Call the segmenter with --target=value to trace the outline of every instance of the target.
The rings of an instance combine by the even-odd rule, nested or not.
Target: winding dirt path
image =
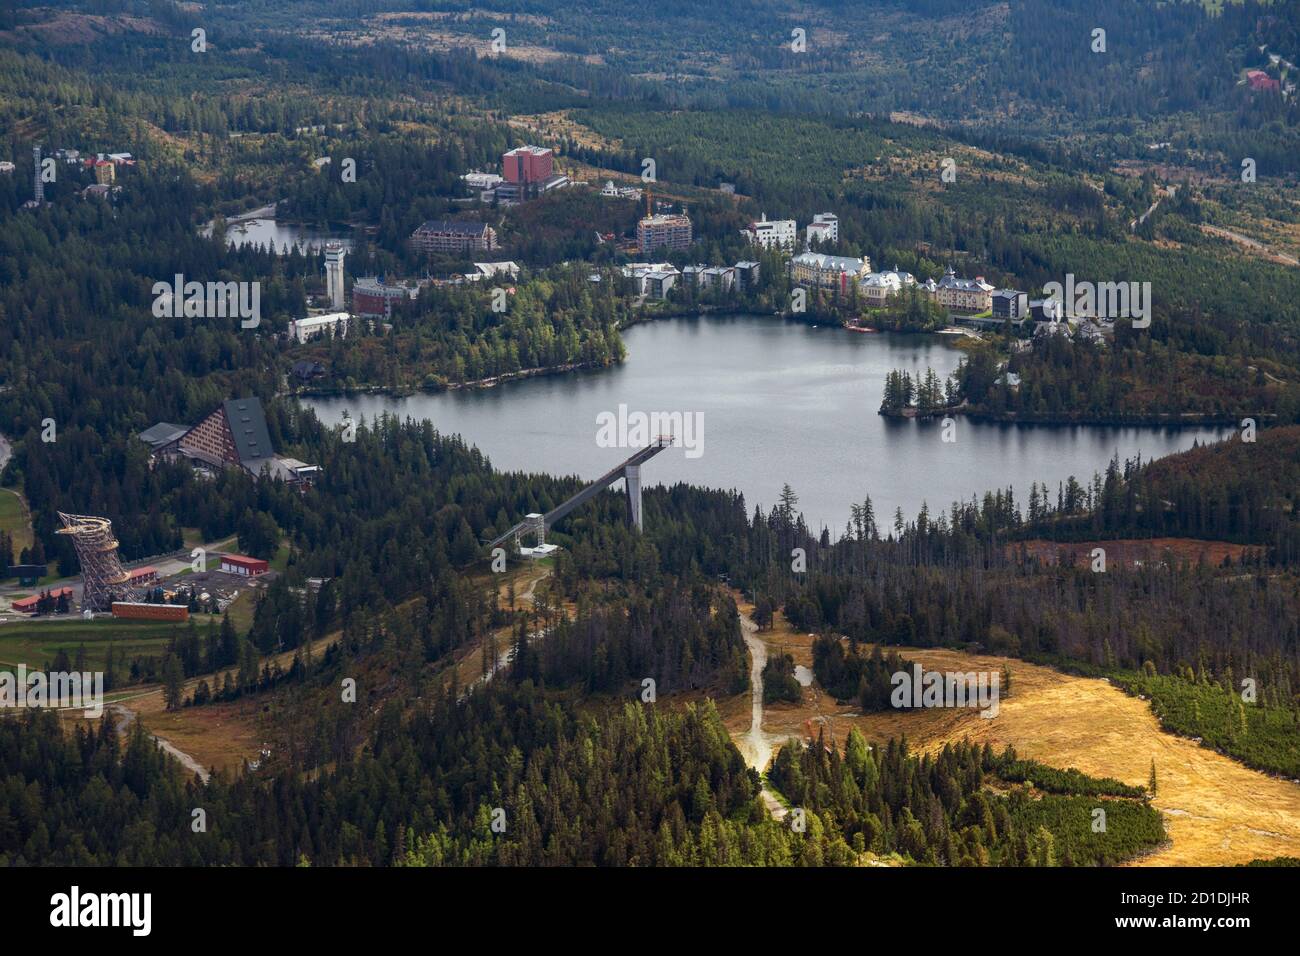
[[[946,744],[964,739],[1001,749],[1010,743],[1023,756],[1052,765],[1145,787],[1153,760],[1157,766],[1158,790],[1151,803],[1162,812],[1169,842],[1152,853],[1130,861],[1129,866],[1223,866],[1276,857],[1300,857],[1300,784],[1250,769],[1238,761],[1163,730],[1145,700],[1128,695],[1105,679],[1079,677],[1016,659],[943,649],[896,648],[905,658],[921,662],[927,670],[1011,672],[1011,691],[1002,697],[997,718],[983,719],[973,710],[957,708],[861,713],[853,703],[838,704],[814,685],[805,688],[801,702],[762,707],[761,665],[776,648],[792,654],[797,665],[812,666],[812,636],[793,629],[778,611],[773,627],[759,634],[744,605],[741,610],[743,635],[752,657],[752,692],[720,700],[719,709],[736,745],[749,764],[761,770],[775,748],[790,738],[808,740],[809,726],[835,726],[828,739],[840,742],[855,727],[873,744],[905,735],[913,751],[935,753]]]
[[[210,779],[210,772],[191,756],[178,748],[165,739],[146,730],[146,734],[152,738],[158,747],[176,759],[190,772],[199,776],[203,783],[208,783]],[[117,718],[116,730],[120,738],[124,738],[137,717],[136,712],[118,703],[106,704],[106,710]]]
[[[166,711],[162,686],[155,684],[107,694],[105,720],[111,712],[120,735],[125,734],[137,719],[141,720],[147,733],[163,751],[175,758],[188,771],[199,775],[205,783],[210,779],[210,767],[237,772],[244,761],[255,758],[263,737],[256,727],[256,716],[239,710],[240,706],[253,711],[246,703],[254,698],[246,697],[234,702],[214,703],[172,711]],[[205,681],[214,689],[220,688],[226,675],[236,676],[239,668],[231,666],[214,673],[199,674],[187,679],[182,686],[182,695],[192,695],[200,682]],[[258,665],[289,667],[295,654],[308,651],[306,643],[298,648],[262,658]],[[341,631],[310,641],[312,655],[323,654],[341,638]]]
[[[1249,250],[1270,261],[1291,266],[1300,266],[1300,261],[1294,257],[1274,250],[1266,244],[1243,234],[1223,227],[1206,224],[1201,224],[1200,229],[1205,233],[1226,239],[1244,247]]]
[[[486,674],[482,672],[482,656],[487,638],[482,638],[468,645],[458,660],[449,667],[445,676],[451,676],[454,672],[462,689],[457,701],[464,701],[473,689],[487,683],[512,662],[515,650],[514,645],[513,628],[508,626],[497,630],[494,634],[497,644],[495,658]],[[514,610],[524,610],[519,606],[536,607],[536,590],[539,584],[551,578],[554,569],[539,564],[535,569],[529,571],[527,587],[521,592],[516,592]],[[540,627],[529,631],[527,639],[530,644],[545,637],[546,629]],[[504,597],[506,585],[502,585],[498,591],[499,598]]]
[[[758,635],[758,627],[750,617],[742,611],[739,615],[745,642],[751,656],[751,722],[748,732],[735,742],[751,767],[764,774],[773,756],[773,736],[765,733],[762,728],[763,709],[763,680],[762,673],[767,661],[767,645]],[[765,782],[761,794],[764,803],[774,820],[783,821],[788,812]]]

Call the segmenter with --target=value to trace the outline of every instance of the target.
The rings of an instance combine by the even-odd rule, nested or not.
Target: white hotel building
[[[806,247],[811,248],[814,242],[833,244],[838,241],[838,217],[831,212],[814,214],[813,220],[806,228],[805,232],[806,240]]]
[[[767,220],[765,213],[759,222],[751,222],[750,227],[743,232],[752,244],[766,249],[776,247],[793,250],[797,242],[797,223],[793,220]]]
[[[334,312],[289,321],[289,336],[300,345],[324,333],[327,329],[331,330],[334,337],[339,338],[346,337],[350,315],[346,312]]]

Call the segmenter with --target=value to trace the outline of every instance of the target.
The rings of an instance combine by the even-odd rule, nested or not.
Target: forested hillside
[[[275,559],[275,572],[219,622],[169,632],[146,652],[109,645],[108,689],[166,693],[166,718],[229,729],[233,771],[189,778],[136,722],[124,737],[116,714],[94,724],[34,712],[0,716],[0,865],[242,866],[773,865],[1097,866],[1126,862],[1166,840],[1151,791],[963,743],[919,754],[902,738],[788,741],[765,776],[749,766],[727,730],[755,687],[738,595],[810,637],[815,688],[803,687],[787,648],[768,657],[760,700],[791,713],[809,694],[869,713],[890,709],[891,678],[926,648],[969,650],[1106,678],[1147,700],[1162,726],[1269,774],[1300,775],[1300,296],[1290,252],[1300,251],[1300,153],[1292,61],[1300,57],[1299,4],[1054,0],[852,0],[551,4],[308,0],[275,4],[57,0],[0,11],[0,215],[0,434],[14,446],[0,483],[16,492],[0,542],[0,568],[49,562],[59,577],[81,571],[58,511],[108,517],[127,562],[204,544]],[[528,598],[499,583],[484,542],[580,491],[579,478],[501,471],[470,441],[436,423],[391,416],[327,428],[299,395],[494,386],[516,376],[605,369],[624,360],[623,329],[656,318],[707,312],[779,314],[809,324],[933,333],[956,319],[917,291],[872,312],[854,291],[818,288],[796,312],[788,250],[755,248],[741,231],[759,217],[808,219],[830,209],[841,231],[821,250],[935,281],[948,270],[1032,295],[1062,277],[1152,283],[1150,326],[1120,320],[1099,337],[983,331],[948,383],[915,367],[886,379],[885,413],[966,414],[1021,423],[1227,422],[1233,438],[1158,461],[1098,461],[1095,472],[877,516],[866,487],[844,530],[808,526],[791,487],[766,511],[734,490],[648,486],[639,531],[620,492],[607,490],[545,530],[556,552],[530,568]],[[326,308],[322,253],[227,244],[237,216],[274,203],[277,222],[351,237],[345,284],[378,275],[421,286],[388,317],[303,343],[290,340],[287,323]],[[275,451],[321,466],[312,486],[152,458],[139,432],[159,422],[193,424],[233,397],[258,397]],[[463,174],[502,168],[505,149],[543,142],[573,184],[514,206],[485,201]],[[155,284],[184,280],[257,284],[262,321],[160,315]],[[758,261],[761,276],[743,289],[677,289],[661,300],[621,267],[660,256],[677,267]],[[428,255],[409,241],[419,223],[445,217],[492,225],[501,247]],[[96,168],[58,157],[42,203],[32,200],[32,148],[132,153],[95,192]],[[692,217],[689,248],[635,247],[636,224],[655,199]],[[1122,556],[1160,538],[1215,544],[1224,560],[1197,561],[1175,546]],[[654,192],[638,200],[599,195],[607,177]],[[481,257],[520,268],[473,276]],[[1111,825],[1090,827],[1102,801]]]
[[[1075,774],[1066,786],[1054,778],[1048,793],[1032,797],[1015,788],[1008,797],[987,788],[998,778],[1022,781],[1034,770],[1021,765],[1010,748],[1000,756],[969,743],[945,748],[935,757],[910,755],[905,741],[891,741],[886,749],[871,748],[856,730],[849,734],[843,752],[790,743],[779,751],[768,777],[794,804],[820,812],[831,811],[854,846],[881,854],[899,853],[912,860],[933,865],[993,866],[1047,866],[1110,865],[1164,840],[1159,814],[1139,798],[1143,795],[1114,781],[1097,781]],[[1100,834],[1091,827],[1092,811],[1098,796],[1127,797],[1105,801],[1106,827]]]

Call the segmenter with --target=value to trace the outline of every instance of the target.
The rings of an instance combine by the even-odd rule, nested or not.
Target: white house
[[[491,189],[504,182],[504,178],[497,174],[474,171],[461,175],[462,180],[472,189],[484,190]]]
[[[884,305],[887,299],[901,294],[903,290],[916,285],[916,280],[911,274],[896,269],[869,273],[861,282],[859,286],[862,295],[868,305],[878,307]]]
[[[809,249],[814,242],[825,243],[834,243],[838,241],[838,217],[831,212],[814,214],[813,220],[806,228],[806,245]]]
[[[644,294],[648,291],[646,279],[649,274],[656,273],[677,272],[671,263],[661,262],[659,263],[630,263],[624,266],[622,270],[624,277],[634,279],[639,294]]]
[[[605,186],[600,190],[600,195],[604,197],[611,198],[640,199],[642,192],[640,188],[633,186],[625,186],[617,185],[613,180],[607,180]]]
[[[324,333],[328,329],[338,338],[346,337],[350,316],[348,312],[333,312],[289,321],[289,336],[300,344]]]
[[[744,230],[744,234],[752,244],[764,248],[778,247],[792,250],[797,242],[797,225],[795,220],[767,220],[765,213],[759,221],[751,223],[748,229]]]
[[[509,261],[501,262],[474,262],[475,272],[467,274],[467,278],[476,281],[483,279],[491,279],[503,277],[510,279],[517,279],[520,269],[517,263]]]

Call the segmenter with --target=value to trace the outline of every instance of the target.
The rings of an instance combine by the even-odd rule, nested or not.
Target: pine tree
[[[1055,848],[1055,836],[1044,826],[1040,826],[1035,837],[1035,865],[1042,867],[1056,867]]]
[[[779,512],[785,527],[790,527],[793,523],[797,510],[799,498],[789,483],[785,483],[780,494]]]
[[[181,708],[183,700],[183,681],[184,677],[181,663],[175,654],[169,654],[163,664],[162,672],[163,682],[163,695],[167,711],[175,711]]]
[[[219,659],[213,668],[232,665],[236,664],[238,660],[239,648],[238,638],[229,615],[225,614],[222,618],[219,637],[219,644],[220,648]]]

